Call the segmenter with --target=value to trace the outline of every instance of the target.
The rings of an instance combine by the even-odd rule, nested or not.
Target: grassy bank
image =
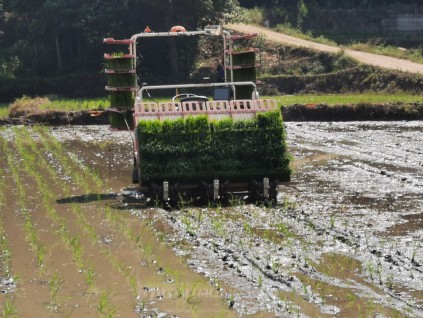
[[[0,104],[0,118],[3,118],[7,117],[9,112],[8,107],[10,105],[4,104]]]
[[[317,95],[313,94],[301,95],[291,95],[275,96],[263,97],[266,98],[273,98],[277,100],[280,105],[285,106],[296,104],[317,104],[338,105],[342,105],[366,103],[374,104],[393,103],[404,103],[408,104],[413,103],[423,103],[423,96],[407,94],[406,93],[396,94],[383,94],[369,93],[367,94],[331,94]]]
[[[390,94],[363,93],[361,94],[316,94],[296,95],[262,96],[264,99],[269,98],[276,99],[281,106],[287,106],[295,104],[304,104],[349,105],[353,105],[365,103],[370,104],[377,104],[392,103],[404,104],[423,103],[423,96],[404,93]],[[15,101],[12,105],[4,104],[0,104],[0,118],[5,118],[10,114],[10,109],[14,107],[17,112],[28,112],[40,110],[52,110],[75,111],[83,110],[104,109],[109,108],[109,102],[107,98],[93,99],[59,99],[51,101],[46,98],[37,98],[33,99],[25,97]],[[165,98],[160,98],[156,101],[165,101]]]
[[[88,110],[100,110],[108,108],[110,104],[108,97],[93,99],[56,99],[50,100],[49,98],[43,97],[32,98],[24,96],[10,104],[0,104],[0,119],[9,116],[11,109],[12,112],[25,113],[32,113],[40,111],[49,110],[73,111]]]

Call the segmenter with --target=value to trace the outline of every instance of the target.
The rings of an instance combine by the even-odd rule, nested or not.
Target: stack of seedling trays
[[[247,51],[234,52],[232,53],[233,71],[233,81],[250,81],[254,83],[256,82],[256,69],[258,65],[256,63],[256,53],[255,49],[251,49]],[[253,87],[247,86],[242,86],[237,89],[236,95],[237,99],[252,99]]]
[[[121,52],[114,52],[116,53],[106,54],[104,56],[106,67],[105,72],[107,76],[108,82],[106,89],[110,94],[110,108],[109,116],[111,127],[117,129],[126,129],[128,124],[130,128],[133,128],[132,110],[134,105],[134,99],[137,88],[137,80],[135,66],[135,56],[130,54],[125,54]],[[110,44],[116,44],[133,45],[133,40],[123,40],[105,39],[103,43]]]
[[[191,184],[197,184],[203,181],[210,182],[215,179],[233,182],[249,182],[254,179],[259,180],[265,177],[275,180],[284,181],[289,181],[290,177],[289,158],[285,143],[285,134],[280,110],[257,114],[255,119],[239,121],[235,121],[230,118],[219,120],[212,120],[205,116],[190,117],[173,120],[142,120],[138,123],[137,134],[139,147],[141,183],[146,186],[164,181]]]

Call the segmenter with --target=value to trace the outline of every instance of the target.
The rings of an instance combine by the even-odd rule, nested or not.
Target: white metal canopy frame
[[[130,53],[136,57],[136,48],[137,40],[140,38],[169,37],[176,37],[199,36],[203,35],[206,36],[221,36],[223,40],[223,54],[226,55],[225,49],[227,44],[227,37],[231,36],[228,31],[223,29],[222,25],[209,25],[204,28],[204,30],[198,31],[184,31],[179,31],[157,32],[145,32],[134,34],[131,38],[132,42],[129,49]],[[225,83],[227,79],[226,64],[226,57],[223,60],[223,67],[225,74]],[[232,65],[232,56],[228,55],[230,59],[229,64]],[[230,51],[232,51],[232,43],[229,41]],[[233,73],[231,69],[231,82],[233,79]]]

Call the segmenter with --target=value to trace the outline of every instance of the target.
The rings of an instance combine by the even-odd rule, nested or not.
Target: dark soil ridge
[[[359,103],[361,104],[352,105],[300,104],[289,105],[281,108],[284,121],[354,121],[388,121],[411,120],[423,120],[423,104],[415,103],[411,104],[395,103],[373,104]],[[27,114],[17,117],[8,117],[0,120],[0,126],[9,125],[31,125],[36,124],[52,126],[73,125],[109,125],[108,114],[105,112],[100,115],[95,117],[91,116],[90,111],[73,111],[69,112],[63,111],[49,111],[42,113]]]
[[[391,103],[381,104],[371,104],[361,103],[354,105],[335,105],[331,106],[324,104],[314,104],[302,105],[298,104],[282,107],[282,112],[284,121],[368,121],[387,121],[410,120],[423,120],[423,104],[414,103],[414,104]]]
[[[0,120],[0,126],[9,125],[32,125],[37,124],[51,126],[76,125],[105,125],[109,124],[108,113],[103,113],[95,117],[91,115],[90,111],[47,111],[42,113],[38,112],[32,113],[26,113],[23,115],[16,117],[8,117]]]

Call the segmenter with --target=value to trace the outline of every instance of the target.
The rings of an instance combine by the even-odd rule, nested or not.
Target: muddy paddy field
[[[293,185],[279,188],[278,205],[271,207],[234,200],[227,207],[217,204],[199,208],[181,202],[179,209],[156,206],[138,206],[122,202],[122,190],[130,187],[132,164],[132,141],[128,132],[112,132],[105,126],[42,127],[17,126],[0,128],[0,290],[1,316],[6,317],[331,317],[423,317],[423,121],[405,122],[286,123],[287,143],[293,156]]]

